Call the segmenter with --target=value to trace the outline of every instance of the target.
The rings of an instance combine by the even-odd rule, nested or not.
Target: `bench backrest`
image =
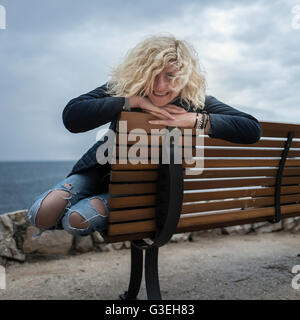
[[[203,135],[204,148],[199,147],[204,153],[204,169],[201,174],[191,175],[184,171],[184,194],[181,214],[176,233],[201,230],[264,221],[277,221],[276,218],[300,216],[300,125],[265,122],[261,122],[263,133],[261,140],[254,144],[235,144],[224,140],[211,138]],[[145,113],[122,112],[119,120],[127,121],[127,128],[121,125],[118,133],[116,148],[117,163],[112,165],[109,191],[112,197],[109,201],[110,214],[108,231],[105,235],[106,240],[110,242],[141,239],[153,236],[155,229],[156,183],[158,178],[159,164],[121,164],[120,159],[124,160],[123,155],[124,149],[134,151],[134,145],[137,141],[129,141],[126,133],[136,128],[143,128],[147,133],[146,140],[140,140],[149,142],[144,148],[149,151],[146,157],[150,157],[150,130],[164,128],[163,126],[151,125],[147,122],[154,117]],[[193,156],[197,155],[195,131],[193,128],[192,149]],[[183,163],[183,170],[196,165]],[[161,151],[161,147],[157,144],[157,148]],[[141,150],[141,156],[145,150]]]

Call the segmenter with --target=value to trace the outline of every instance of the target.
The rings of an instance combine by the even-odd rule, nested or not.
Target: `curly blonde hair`
[[[185,103],[189,109],[194,111],[199,108],[204,109],[206,86],[206,79],[198,61],[198,55],[194,48],[186,41],[182,40],[178,40],[173,36],[151,36],[138,44],[132,49],[128,51],[122,63],[112,70],[108,84],[108,93],[114,96],[130,97],[135,96],[146,96],[153,91],[154,78],[168,65],[173,64],[178,70],[176,76],[173,80],[177,85],[176,90],[180,91],[180,101]]]

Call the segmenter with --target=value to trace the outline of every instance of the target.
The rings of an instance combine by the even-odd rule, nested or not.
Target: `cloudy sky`
[[[77,160],[96,140],[97,129],[84,133],[72,134],[64,128],[61,118],[62,111],[68,101],[101,85],[107,81],[111,68],[118,63],[127,50],[148,35],[166,32],[191,42],[199,53],[200,61],[206,71],[208,83],[208,93],[228,104],[253,115],[262,121],[280,121],[300,124],[300,8],[300,0],[255,0],[251,1],[217,0],[206,1],[194,0],[90,0],[86,1],[72,0],[0,0],[6,11],[6,29],[0,29],[0,161],[19,160]]]

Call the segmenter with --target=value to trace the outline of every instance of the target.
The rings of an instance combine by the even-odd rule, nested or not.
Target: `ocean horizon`
[[[75,160],[59,161],[45,160],[47,161],[0,161],[0,215],[6,213],[19,210],[27,209],[33,203],[33,199],[38,195],[46,191],[63,179],[71,172],[73,166],[76,162]]]

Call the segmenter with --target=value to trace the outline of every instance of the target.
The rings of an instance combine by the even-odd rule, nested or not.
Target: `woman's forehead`
[[[163,70],[165,72],[171,73],[175,73],[179,70],[178,69],[174,64],[170,64],[166,66]]]

